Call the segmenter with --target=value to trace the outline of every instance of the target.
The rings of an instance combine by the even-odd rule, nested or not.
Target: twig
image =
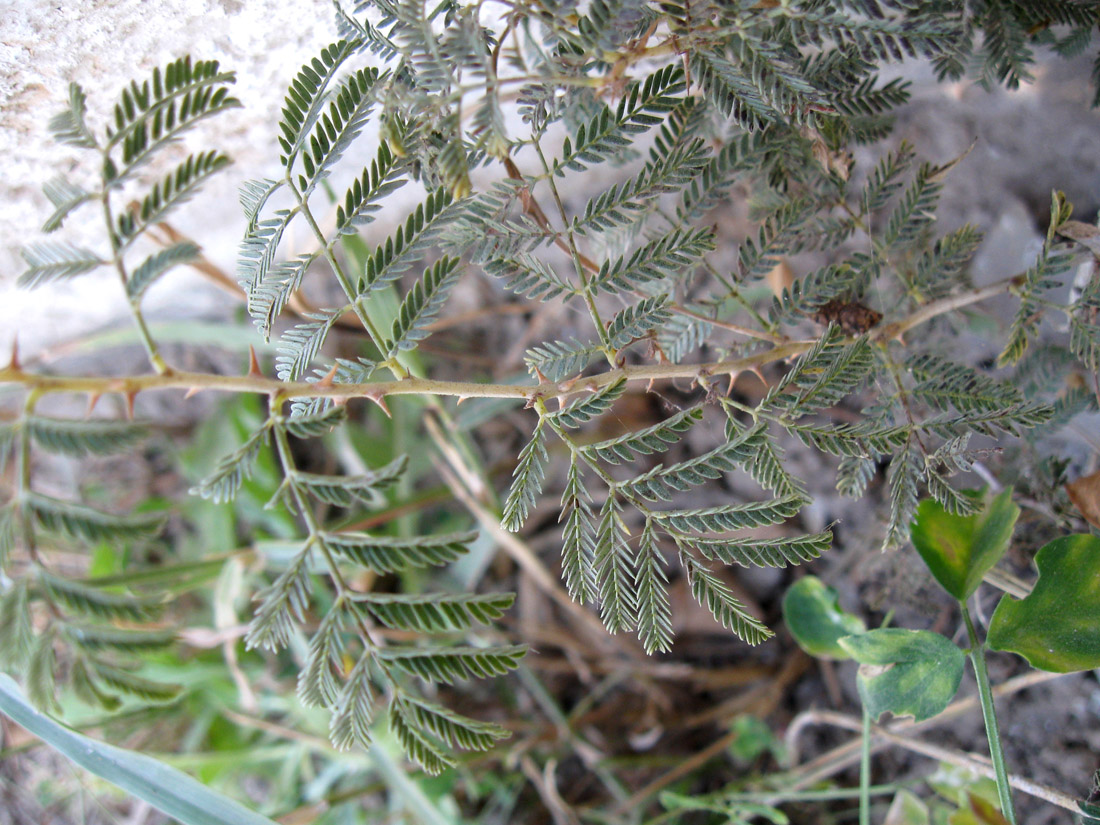
[[[995,779],[995,772],[988,759],[976,754],[961,752],[901,735],[884,726],[872,725],[872,735],[910,751],[973,771],[991,779]],[[1018,775],[1008,774],[1009,782],[1014,788],[1076,813],[1080,811],[1074,798],[1058,790]],[[860,720],[847,715],[831,711],[807,711],[814,723],[831,725],[858,732],[862,729]]]
[[[856,738],[800,766],[791,772],[790,779],[785,785],[785,790],[796,790],[810,786],[855,764],[859,760],[860,739]],[[943,724],[979,707],[979,699],[975,694],[955,702],[935,717],[918,723],[911,720],[903,721],[887,726],[884,730],[896,734],[910,734]],[[1063,674],[1035,671],[1007,681],[993,688],[994,697],[1006,696],[1065,675]],[[797,740],[802,730],[814,722],[815,715],[825,711],[807,711],[796,716],[789,727],[785,737],[785,743],[790,759],[796,763],[798,758]],[[883,748],[880,744],[873,747],[873,752]]]
[[[702,750],[682,761],[676,767],[647,784],[618,805],[613,811],[613,815],[622,815],[633,809],[668,785],[694,772],[711,759],[725,751],[742,734],[738,731],[733,730],[720,737]],[[752,708],[761,717],[767,716],[780,702],[787,686],[794,682],[809,666],[809,658],[799,650],[790,657],[774,680],[755,688],[744,695],[740,713]]]

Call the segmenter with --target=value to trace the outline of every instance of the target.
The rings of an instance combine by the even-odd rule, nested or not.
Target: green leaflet
[[[374,103],[373,89],[379,78],[378,69],[360,69],[351,73],[341,81],[339,89],[332,95],[328,110],[320,115],[308,139],[303,142],[300,158],[305,174],[299,178],[299,186],[303,197],[307,197],[321,180],[325,178],[363,128]]]
[[[549,414],[546,418],[550,423],[573,429],[579,428],[583,424],[605,413],[625,390],[626,382],[624,378],[620,378],[593,392],[590,396],[577,398],[559,411]]]
[[[1035,667],[1054,672],[1072,672],[1100,667],[1100,538],[1088,535],[1073,535],[1054,540],[1040,549],[1035,559],[1040,574],[1030,595],[1020,601],[1005,595],[998,604],[991,620],[987,642],[991,648],[1019,653]]]
[[[342,40],[323,48],[319,55],[302,67],[288,89],[279,126],[281,133],[279,140],[283,153],[283,163],[289,169],[321,113],[325,100],[324,92],[342,64],[353,52],[355,43]]]
[[[531,439],[521,452],[513,476],[513,482],[504,506],[501,524],[507,530],[515,532],[521,529],[536,502],[537,497],[541,491],[548,456],[544,443],[543,424],[541,419],[533,432]]]
[[[804,499],[799,496],[786,496],[769,501],[686,510],[666,510],[653,512],[652,517],[660,523],[665,524],[677,530],[693,532],[716,532],[776,524],[796,514],[804,503]]]
[[[405,648],[390,647],[378,652],[381,659],[411,675],[418,676],[428,682],[439,682],[450,684],[472,678],[485,678],[501,675],[516,667],[527,649],[525,644],[499,647],[479,648],[459,646],[451,647]]]
[[[114,110],[114,128],[108,130],[108,148],[120,147],[122,166],[121,170],[114,168],[113,161],[109,161],[104,176],[107,184],[115,188],[130,177],[162,148],[177,140],[182,134],[204,119],[240,105],[240,101],[230,96],[227,86],[235,82],[235,72],[221,72],[218,61],[193,61],[187,56],[153,70],[152,76],[139,84],[134,81],[123,90]]]
[[[337,554],[381,574],[419,567],[444,565],[456,560],[467,552],[467,545],[476,538],[476,533],[458,533],[436,536],[424,536],[408,539],[372,536],[364,533],[329,533],[324,536],[325,544]]]
[[[405,472],[408,464],[408,456],[401,456],[384,466],[361,475],[349,476],[323,475],[297,471],[286,480],[288,485],[304,491],[318,500],[339,507],[348,507],[357,502],[369,503],[375,499],[377,491],[385,489],[396,483]]]
[[[411,728],[426,731],[450,747],[468,750],[485,751],[493,747],[496,742],[510,736],[510,732],[498,725],[472,719],[438,704],[402,693],[395,702],[396,711]]]
[[[370,593],[355,596],[357,603],[361,604],[381,623],[392,628],[433,633],[464,630],[476,623],[488,625],[501,618],[514,601],[515,595],[510,593],[496,593],[484,595],[419,595]]]
[[[412,288],[403,301],[390,331],[390,337],[384,344],[386,358],[393,358],[399,352],[414,349],[417,343],[431,334],[426,328],[437,316],[452,289],[457,283],[462,273],[459,259],[444,257],[435,263]]]
[[[864,633],[866,629],[862,619],[845,611],[840,607],[836,591],[814,576],[805,576],[792,585],[784,596],[782,606],[784,618],[791,633],[800,647],[812,656],[839,659],[849,659],[849,652],[838,642],[845,637]]]
[[[561,556],[562,573],[570,597],[583,604],[594,600],[596,591],[594,554],[594,523],[590,504],[591,498],[583,482],[581,467],[577,461],[571,461],[565,486],[562,493],[560,522],[564,520]]]
[[[634,589],[634,559],[623,531],[618,502],[614,495],[609,495],[600,513],[592,541],[593,570],[595,577],[597,598],[599,602],[601,619],[610,633],[634,630],[638,612],[637,595]]]
[[[342,406],[335,406],[322,411],[285,418],[282,423],[289,434],[297,438],[317,438],[329,432],[335,427],[343,423],[347,417],[347,410]]]
[[[159,532],[164,522],[164,513],[141,513],[125,516],[112,514],[84,506],[38,494],[29,494],[28,503],[37,523],[48,529],[90,542],[147,538]]]
[[[0,593],[0,667],[21,669],[26,666],[34,647],[35,638],[30,615],[27,580],[23,579],[13,584]]]
[[[637,591],[637,630],[639,638],[648,654],[671,650],[673,633],[672,628],[671,608],[667,587],[668,581],[651,522],[647,521],[641,537],[638,555],[638,562],[634,585]]]
[[[396,157],[384,143],[380,143],[376,157],[369,167],[365,167],[359,177],[355,179],[345,194],[343,203],[337,207],[336,220],[336,231],[341,234],[350,234],[357,231],[357,228],[373,221],[375,213],[381,209],[380,200],[405,184],[405,180],[401,178],[403,170]]]
[[[74,277],[102,266],[107,262],[91,251],[66,242],[39,242],[26,247],[20,251],[28,267],[20,276],[18,282],[19,286],[25,288],[34,288],[56,280]]]
[[[41,571],[38,577],[41,584],[51,597],[73,612],[92,617],[111,620],[140,621],[152,618],[163,610],[163,600],[155,597],[139,597],[106,590],[61,578]]]
[[[241,447],[220,459],[212,473],[190,490],[191,494],[210,500],[217,504],[233,500],[239,491],[246,477],[250,475],[255,462],[262,449],[267,445],[269,427],[265,425],[252,433]],[[287,430],[294,431],[289,425]]]
[[[910,529],[911,540],[940,585],[958,601],[965,602],[977,588],[986,572],[994,566],[1008,548],[1019,510],[1012,502],[1012,491],[1010,487],[991,500],[987,500],[981,510],[969,516],[952,515],[936,502],[930,499],[922,501]]]
[[[45,222],[42,227],[42,231],[49,233],[58,230],[67,216],[78,207],[93,198],[94,194],[71,182],[63,176],[58,176],[48,181],[43,187],[43,192],[55,207],[55,211]]]
[[[116,231],[124,249],[152,225],[163,222],[172,211],[192,198],[207,179],[231,163],[229,157],[216,151],[212,150],[191,155],[171,172],[155,183],[150,191],[143,197],[136,210],[122,213],[117,218]]]
[[[814,560],[832,545],[832,531],[825,531],[817,534],[771,539],[714,539],[702,538],[697,540],[698,551],[706,558],[721,561],[726,564],[736,564],[746,567],[754,566],[765,567],[784,567]]]
[[[675,414],[650,427],[582,447],[581,451],[584,455],[615,464],[636,460],[641,455],[650,455],[665,451],[680,440],[681,434],[702,418],[702,407],[693,407]]]
[[[24,431],[32,437],[37,445],[49,451],[79,457],[90,455],[104,455],[122,452],[136,444],[146,436],[145,427],[126,422],[94,420],[88,421],[31,416],[24,421]]]
[[[175,266],[190,262],[199,256],[200,248],[192,242],[182,241],[149,256],[132,273],[127,283],[127,294],[132,299],[140,299],[153,283]]]
[[[98,145],[96,139],[86,124],[84,118],[86,111],[86,96],[79,84],[72,82],[69,86],[69,106],[50,120],[48,127],[55,140],[61,143],[82,148],[94,148]]]
[[[582,372],[600,353],[599,348],[592,344],[584,344],[574,339],[570,341],[557,341],[547,342],[540,346],[531,348],[525,353],[524,360],[532,372],[539,371],[548,381],[559,381]]]
[[[750,645],[757,645],[774,635],[762,622],[750,614],[744,606],[734,597],[733,593],[723,581],[702,565],[682,553],[681,558],[685,568],[694,598],[702,606],[708,609],[719,623]]]
[[[884,711],[899,716],[911,716],[918,722],[940,713],[950,702],[957,692],[963,673],[965,657],[961,650],[945,637],[929,631],[887,628],[872,630],[862,634],[843,637],[838,640],[840,646],[861,665],[857,682],[864,706],[873,719],[878,719]]]
[[[624,348],[635,340],[643,337],[652,330],[661,327],[672,318],[671,312],[667,309],[668,299],[662,296],[647,298],[617,314],[611,321],[606,332],[611,346],[616,350]]]

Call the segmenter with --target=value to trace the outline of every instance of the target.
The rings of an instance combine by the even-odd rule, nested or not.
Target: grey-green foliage
[[[1084,4],[829,2],[744,3],[594,0],[577,11],[567,4],[518,4],[498,30],[475,3],[359,0],[336,9],[342,38],[305,63],[290,84],[278,123],[280,174],[241,185],[245,224],[238,269],[249,312],[261,336],[278,335],[278,378],[351,385],[424,373],[417,351],[462,279],[482,274],[521,299],[567,302],[591,326],[529,347],[531,435],[520,449],[501,517],[513,532],[544,514],[561,522],[561,568],[569,595],[596,607],[609,630],[636,632],[648,652],[673,645],[670,583],[680,576],[719,624],[754,645],[772,635],[724,579],[723,565],[782,567],[812,561],[832,543],[830,530],[807,533],[797,520],[810,491],[786,465],[782,434],[837,459],[837,488],[858,497],[881,479],[887,545],[902,541],[922,488],[954,512],[969,507],[951,480],[974,459],[971,436],[1015,435],[1093,402],[1085,392],[1049,405],[1057,385],[1035,398],[950,354],[945,333],[915,336],[904,322],[944,301],[965,298],[967,265],[982,237],[970,226],[936,239],[935,207],[951,165],[920,164],[907,144],[882,158],[865,178],[853,174],[848,147],[887,136],[891,110],[908,98],[906,83],[878,79],[880,65],[910,56],[931,61],[942,77],[956,77],[973,62],[986,82],[1025,80],[1034,45],[1048,44],[1067,54],[1083,47],[1096,15]],[[329,395],[289,400],[274,394],[266,418],[193,491],[216,504],[233,500],[264,458],[274,458],[284,478],[270,505],[295,512],[303,537],[259,594],[246,645],[280,651],[301,635],[306,641],[297,689],[303,702],[330,710],[330,733],[337,746],[367,745],[381,704],[399,743],[429,773],[454,763],[454,749],[485,750],[508,732],[435,703],[421,685],[500,675],[518,664],[522,646],[473,644],[472,626],[495,623],[512,601],[504,594],[383,594],[357,589],[355,572],[383,575],[446,565],[463,555],[478,534],[402,535],[341,529],[342,513],[371,505],[408,471],[404,458],[348,477],[299,468],[291,439],[318,439],[349,418]],[[216,63],[182,60],[125,89],[105,134],[87,125],[85,93],[73,84],[68,107],[50,123],[58,140],[98,154],[101,186],[92,193],[61,177],[47,183],[50,233],[84,203],[106,203],[108,250],[58,241],[28,246],[23,284],[34,287],[114,263],[138,315],[144,292],[163,272],[198,255],[197,245],[182,242],[147,256],[130,275],[123,255],[151,224],[166,217],[226,162],[215,149],[196,152],[149,184],[135,209],[113,214],[110,201],[124,181],[139,181],[159,150],[198,122],[238,105]],[[110,619],[147,620],[160,605],[155,597],[70,582],[40,567],[0,595],[5,661],[19,664],[39,702],[49,703],[59,639],[69,642],[74,684],[84,697],[110,706],[121,693],[164,702],[176,691],[134,678],[115,653],[144,651],[164,641],[148,628],[113,633]],[[27,491],[0,511],[0,560],[48,531],[86,541],[144,537],[159,524],[158,515],[121,516]],[[1022,302],[1001,360],[1029,370],[1040,315],[1071,262],[1056,233],[1070,209],[1056,196],[1048,241],[1033,267],[1012,283]],[[33,415],[0,429],[0,464],[33,440],[43,449],[95,454],[125,446],[133,433],[125,426],[64,423]],[[624,398],[646,378],[690,379],[693,399],[660,420],[608,436]],[[1096,277],[1064,309],[1071,326],[1062,375],[1098,364]],[[732,267],[719,269],[713,210],[735,191],[751,191],[756,229],[739,245]],[[757,300],[764,277],[786,256],[812,249],[830,260],[769,301]],[[333,278],[339,298],[280,330],[280,318],[307,281]],[[349,240],[381,216],[402,187],[421,192],[407,213],[386,214],[390,235],[357,257]],[[760,366],[770,385],[755,405],[727,391],[730,372]],[[325,342],[349,317],[366,332],[358,358],[332,358]],[[59,620],[35,637],[25,606],[38,598],[59,606]],[[732,472],[754,479],[761,492],[749,501],[714,492]],[[380,645],[376,624],[416,634],[417,642]],[[560,455],[567,464],[560,499],[545,486]],[[725,435],[693,453],[704,420]],[[288,258],[283,243],[291,230],[313,239]],[[601,192],[586,183],[595,174],[610,176]],[[557,267],[551,247],[565,254],[571,266]],[[749,327],[751,345],[730,334]]]

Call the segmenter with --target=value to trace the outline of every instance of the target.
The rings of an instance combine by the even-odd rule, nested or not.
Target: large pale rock
[[[198,129],[196,147],[218,147],[235,158],[235,166],[212,181],[190,208],[179,211],[178,225],[196,237],[215,261],[232,273],[236,244],[244,228],[235,190],[240,179],[273,174],[277,159],[275,128],[285,87],[303,62],[336,37],[331,0],[281,0],[277,4],[235,0],[89,0],[85,2],[8,0],[0,17],[0,153],[5,171],[0,181],[0,357],[9,346],[11,332],[17,321],[24,350],[32,351],[108,323],[123,311],[117,279],[106,273],[90,275],[29,294],[14,290],[13,281],[24,268],[17,249],[39,235],[39,226],[52,209],[41,191],[41,183],[61,171],[79,178],[96,164],[75,165],[82,152],[54,144],[45,126],[51,115],[65,106],[69,81],[79,81],[88,94],[89,120],[100,128],[123,85],[182,55],[216,60],[239,74],[234,93],[245,107],[211,120]],[[205,313],[225,299],[192,275],[181,271],[149,295],[152,314],[168,304],[185,314]],[[76,213],[75,238],[102,245],[101,229],[93,219],[82,232],[82,213]]]

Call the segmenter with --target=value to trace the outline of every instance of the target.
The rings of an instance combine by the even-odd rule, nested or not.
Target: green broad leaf
[[[800,647],[812,656],[845,659],[851,658],[846,649],[839,644],[839,639],[862,634],[867,631],[864,622],[858,617],[843,610],[839,604],[837,592],[814,576],[805,576],[789,588],[783,599],[782,610],[788,628]]]
[[[838,644],[861,665],[857,679],[858,688],[866,709],[876,721],[885,711],[900,716],[912,716],[917,722],[933,717],[942,711],[956,694],[963,674],[965,657],[961,650],[948,639],[939,634],[928,631],[887,628],[841,638]]]
[[[1012,489],[1006,489],[973,515],[963,516],[950,514],[936,501],[928,499],[921,502],[910,531],[912,542],[938,582],[948,593],[961,602],[966,601],[977,588],[986,572],[992,568],[1008,548],[1014,526],[1020,511],[1011,501]]]
[[[1031,593],[1021,601],[1004,595],[994,612],[987,640],[990,648],[1017,653],[1027,659],[1033,667],[1052,672],[1075,672],[1100,667],[1100,538],[1083,534],[1059,538],[1044,546],[1035,557],[1039,577]]]
[[[61,725],[33,708],[15,682],[8,676],[0,674],[0,710],[21,726],[79,766],[116,785],[126,792],[147,802],[160,811],[186,825],[274,825],[273,821],[250,810],[239,803],[212,790],[186,774],[150,757],[97,741]]]
[[[945,800],[958,807],[966,806],[968,799],[976,797],[991,802],[996,802],[999,797],[995,780],[980,774],[972,768],[941,762],[935,772],[925,778],[927,786]]]
[[[894,797],[888,810],[884,821],[893,825],[930,825],[930,814],[928,806],[918,797],[908,790],[901,789]]]

